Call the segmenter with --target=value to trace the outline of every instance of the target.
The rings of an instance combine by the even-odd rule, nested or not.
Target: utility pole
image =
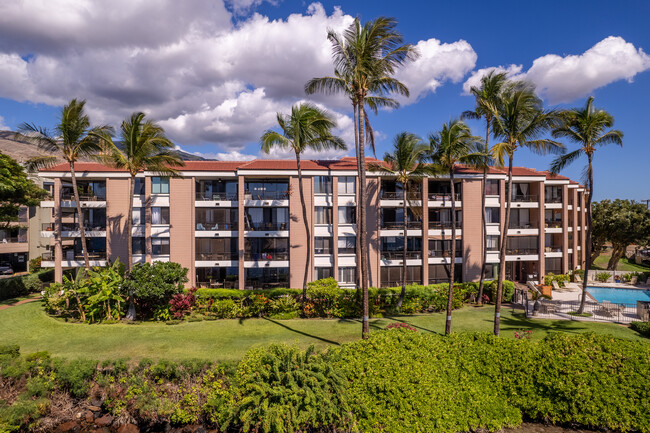
[[[642,202],[646,202],[647,209],[650,209],[650,199],[645,199],[647,200],[639,200]]]

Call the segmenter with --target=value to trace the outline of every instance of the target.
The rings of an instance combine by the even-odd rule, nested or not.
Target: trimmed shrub
[[[43,257],[37,256],[39,257],[34,258],[29,261],[29,265],[28,265],[30,274],[31,273],[35,273],[41,270],[42,258]]]
[[[547,285],[552,285],[552,281],[556,281],[561,287],[564,282],[569,282],[572,276],[568,275],[560,274],[557,275],[552,273],[548,273],[544,278],[544,284]]]
[[[503,283],[502,302],[511,302],[514,296],[515,286],[513,282],[506,280]],[[495,302],[496,299],[497,287],[498,282],[495,280],[484,282],[484,291],[489,297],[492,302]]]
[[[650,338],[650,322],[641,322],[635,321],[630,324],[630,328],[634,330],[640,334],[645,337]]]
[[[36,273],[20,276],[16,276],[8,278],[0,279],[0,301],[17,297],[29,295],[29,293],[42,291],[43,283],[53,281],[54,271],[50,269]]]
[[[604,283],[608,281],[612,276],[610,273],[606,272],[598,272],[600,273],[596,273],[595,277],[598,282]]]

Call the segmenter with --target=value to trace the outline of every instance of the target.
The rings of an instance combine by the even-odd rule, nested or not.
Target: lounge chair
[[[582,279],[579,274],[574,274],[574,279],[576,283],[581,283],[583,282]]]
[[[204,226],[200,223],[197,223],[196,228],[197,231],[204,231],[206,230]]]
[[[553,290],[560,291],[561,291],[561,289],[556,280],[553,280],[552,283]]]
[[[630,280],[630,284],[635,285],[637,284],[638,280],[638,276],[632,276]]]

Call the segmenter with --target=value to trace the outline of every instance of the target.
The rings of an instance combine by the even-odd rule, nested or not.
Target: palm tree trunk
[[[127,261],[126,268],[129,272],[132,267],[132,225],[133,203],[133,196],[132,198],[134,179],[135,174],[131,173],[129,180],[129,202],[127,218],[127,228],[126,226],[128,244],[127,247]],[[130,292],[127,297],[128,303],[128,307],[126,317],[126,319],[132,321],[136,320],[137,312],[136,314],[135,301],[133,296]]]
[[[365,152],[365,132],[364,127],[365,121],[363,108],[364,100],[361,96],[358,103],[359,120],[358,138],[359,136],[359,148],[360,170],[359,174],[360,184],[360,201],[359,205],[360,211],[360,221],[356,230],[360,233],[360,243],[359,247],[361,258],[360,268],[361,270],[362,296],[362,338],[366,340],[369,336],[369,304],[368,281],[368,263],[366,239],[367,239],[366,232],[367,227],[366,220],[366,175]]]
[[[356,237],[356,257],[357,269],[359,269],[362,257],[360,252],[361,238],[359,227],[360,227],[361,215],[361,207],[359,206],[360,200],[360,191],[357,191],[356,226],[357,224]],[[353,103],[354,117],[354,130],[355,152],[356,156],[358,173],[361,173],[361,164],[359,154],[358,124],[358,105]],[[361,276],[361,272],[356,272],[356,284],[357,290],[362,289]]]
[[[74,162],[70,162],[71,177],[73,188],[73,192],[75,200],[78,217],[80,232],[80,236],[82,249],[82,253],[84,257],[84,266],[86,270],[90,269],[87,247],[84,224],[84,220],[81,206],[79,193],[78,193],[76,177],[74,169]]]
[[[307,211],[305,203],[303,183],[302,182],[302,177],[300,153],[296,151],[296,157],[298,173],[299,189],[303,217],[306,233],[306,240],[307,250],[303,282],[302,310],[304,315],[305,309],[305,303],[307,296],[307,289],[308,275],[310,267],[310,260],[312,251],[311,244],[311,236],[309,224],[307,217]]]
[[[398,299],[397,306],[397,310],[400,310],[404,300],[406,289],[407,260],[407,253],[408,231],[407,214],[408,210],[407,206],[408,192],[408,181],[403,186],[404,199],[403,204],[403,229],[404,233],[403,254],[402,282],[402,286],[400,294]]]
[[[585,249],[583,257],[585,258],[585,264],[584,268],[585,272],[583,282],[582,292],[578,314],[584,313],[586,299],[588,276],[589,270],[591,266],[592,221],[592,213],[591,204],[593,193],[593,178],[592,155],[587,153],[588,159],[588,185],[589,193],[587,196],[586,206],[587,220],[587,228],[585,244]]]
[[[483,237],[482,250],[482,257],[477,304],[482,307],[483,300],[485,269],[487,258],[487,240],[486,219],[485,215],[486,207],[487,171],[488,162],[489,142],[490,122],[489,118],[486,118],[485,156],[482,181],[482,212],[481,216]]]
[[[500,327],[500,319],[501,301],[503,289],[503,283],[505,279],[506,250],[507,244],[509,223],[512,198],[511,195],[513,166],[513,157],[514,149],[513,149],[509,156],[508,180],[506,187],[506,202],[505,219],[503,227],[501,231],[500,259],[499,274],[496,297],[495,304],[494,333],[497,337],[499,335]]]
[[[453,304],[453,293],[455,268],[456,238],[455,192],[454,179],[454,168],[452,165],[450,172],[451,206],[451,220],[452,224],[451,231],[451,244],[450,267],[449,286],[445,328],[445,335],[449,335],[451,331],[451,319]]]

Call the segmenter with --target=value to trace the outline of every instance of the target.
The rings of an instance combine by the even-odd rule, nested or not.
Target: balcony
[[[238,193],[217,192],[207,193],[209,192],[196,192],[196,201],[238,201]]]
[[[545,228],[562,228],[562,221],[545,221]]]
[[[531,203],[538,202],[538,196],[536,195],[530,195],[518,194],[512,196],[512,202],[523,203]]]
[[[404,197],[404,191],[381,191],[380,198],[386,200],[402,200]],[[423,197],[420,191],[410,191],[408,194],[408,200],[419,200]]]
[[[545,252],[562,252],[562,248],[561,245],[552,245],[550,246],[546,246],[545,248]]]
[[[84,224],[84,231],[89,231],[102,232],[106,231],[106,224],[105,223],[101,224],[97,224],[93,225],[88,224]],[[79,224],[73,223],[61,223],[61,230],[64,232],[71,232],[80,231],[80,227]]]
[[[520,248],[516,249],[508,248],[506,250],[506,254],[509,255],[538,255],[539,253],[539,249],[537,248]]]
[[[52,251],[47,251],[43,253],[42,252],[41,257],[42,261],[53,261],[54,259],[54,252]]]
[[[429,229],[434,229],[438,230],[445,229],[451,229],[452,227],[452,222],[450,221],[429,221]],[[462,221],[456,221],[456,228],[461,230],[462,226]]]
[[[430,201],[434,201],[451,202],[452,197],[451,193],[429,193],[428,196],[428,200]],[[455,197],[455,201],[460,201],[461,199],[461,194],[456,192]]]
[[[396,222],[392,221],[386,222],[385,221],[381,223],[381,230],[403,230],[404,226],[404,222]],[[407,224],[407,230],[418,230],[422,229],[422,221],[408,221]]]
[[[381,251],[381,260],[404,260],[404,251]],[[417,259],[422,259],[422,251],[406,251],[406,260]]]
[[[238,223],[225,223],[203,222],[196,222],[196,231],[238,231]]]
[[[279,252],[269,251],[262,253],[255,253],[245,252],[245,260],[250,261],[289,261],[289,252]]]
[[[246,222],[246,231],[283,231],[288,230],[288,223],[284,222]]]
[[[510,221],[509,228],[510,229],[536,229],[537,227],[533,224],[529,223],[511,222]]]
[[[451,251],[449,250],[429,250],[429,257],[442,258],[447,258],[451,256]],[[462,249],[457,247],[455,257],[462,257]]]
[[[287,200],[290,198],[290,191],[268,191],[266,192],[245,192],[245,200]]]
[[[22,235],[20,236],[10,237],[6,237],[0,238],[0,243],[5,244],[27,243],[27,237],[26,235]]]
[[[201,252],[196,252],[196,260],[201,261],[237,261],[239,257],[237,252],[209,252],[205,253]]]
[[[545,197],[545,203],[562,203],[562,197]]]

